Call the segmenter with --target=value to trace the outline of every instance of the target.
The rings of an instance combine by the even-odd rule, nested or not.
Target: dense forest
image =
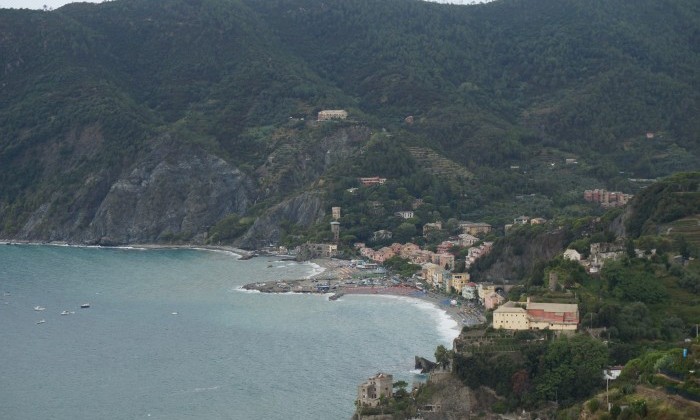
[[[681,170],[696,169],[699,154],[700,4],[691,0],[596,1],[504,0],[481,5],[459,6],[408,0],[229,0],[167,1],[119,0],[97,4],[71,4],[52,11],[0,10],[0,55],[4,69],[0,76],[0,237],[80,242],[205,241],[207,236],[233,241],[277,205],[308,191],[320,191],[325,199],[316,223],[331,206],[340,203],[350,211],[343,227],[349,238],[366,240],[370,230],[396,222],[367,212],[368,202],[380,202],[387,215],[419,198],[429,205],[413,225],[452,218],[503,223],[520,214],[548,217],[590,213],[580,197],[583,189],[604,187],[634,193],[646,185],[635,180],[662,177]],[[226,178],[218,197],[236,196],[235,202],[220,202],[218,211],[202,216],[193,203],[202,200],[192,191],[164,206],[167,215],[179,199],[187,211],[162,226],[154,221],[165,217],[154,211],[168,188],[181,190],[191,176],[158,178],[161,168],[193,167],[192,156],[208,168],[224,166],[244,188]],[[286,214],[280,238],[264,237],[265,241],[308,239],[328,234],[318,229],[304,239],[297,234],[310,225]],[[387,176],[388,185],[363,191],[363,197],[348,197],[344,191],[357,185],[358,176]],[[319,109],[347,109],[350,118],[342,123],[313,123]],[[136,213],[128,220],[115,219],[115,203],[132,193]],[[145,236],[135,219],[153,219]],[[244,220],[244,224],[218,223],[226,219]]]

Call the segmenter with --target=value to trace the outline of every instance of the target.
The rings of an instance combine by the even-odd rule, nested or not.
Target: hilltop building
[[[442,229],[442,223],[440,222],[437,222],[433,223],[425,223],[423,227],[423,235],[429,234],[430,232],[441,231]]]
[[[395,216],[400,217],[404,219],[409,219],[414,217],[414,212],[412,211],[399,211],[395,213]]]
[[[461,222],[459,225],[460,229],[465,233],[471,235],[476,235],[485,234],[489,233],[492,229],[492,225],[485,223]]]
[[[476,237],[472,235],[468,234],[460,234],[459,236],[458,234],[459,241],[459,245],[463,247],[470,247],[472,246],[480,240]]]
[[[343,120],[347,118],[348,114],[346,110],[323,110],[318,113],[318,121],[327,121],[337,119]]]
[[[363,186],[382,185],[388,180],[386,178],[374,177],[362,177],[358,179]]]
[[[607,208],[610,207],[618,207],[626,205],[629,200],[633,197],[633,195],[615,191],[609,191],[602,189],[595,189],[593,190],[588,190],[584,191],[584,198],[586,201],[598,203],[603,207]]]

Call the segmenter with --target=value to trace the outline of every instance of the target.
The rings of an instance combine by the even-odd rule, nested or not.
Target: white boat
[[[42,324],[46,322],[45,319],[42,319],[38,321],[37,320],[36,324]]]
[[[84,309],[85,308],[90,308],[90,304],[88,303],[83,303],[85,304],[81,304],[80,307]]]
[[[47,308],[38,305],[34,307],[34,310],[37,311],[43,311]]]
[[[65,310],[61,312],[60,315],[69,315],[70,313],[71,312]]]

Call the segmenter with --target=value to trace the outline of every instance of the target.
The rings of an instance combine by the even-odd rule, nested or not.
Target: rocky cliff
[[[135,163],[111,184],[106,183],[107,175],[97,174],[85,180],[84,187],[74,193],[73,199],[78,211],[64,213],[64,219],[52,218],[52,207],[57,206],[58,198],[43,204],[36,210],[22,228],[17,238],[28,240],[58,240],[79,243],[108,245],[161,242],[176,239],[200,244],[205,241],[208,228],[229,213],[243,214],[254,200],[255,188],[250,178],[227,162],[195,146],[185,146],[167,138],[161,141],[141,160]],[[92,206],[79,205],[92,202]]]
[[[258,218],[247,232],[236,242],[236,246],[246,249],[254,249],[278,243],[282,235],[282,225],[287,223],[306,228],[319,221],[325,216],[324,206],[321,193],[316,192],[304,192],[273,207],[262,216]]]
[[[568,242],[566,233],[563,229],[551,230],[542,229],[541,231],[533,230],[518,231],[507,236],[496,243],[492,252],[484,258],[478,260],[472,271],[474,280],[479,281],[487,281],[518,280],[523,278],[530,273],[537,262],[542,261],[548,261],[564,251],[564,247]]]

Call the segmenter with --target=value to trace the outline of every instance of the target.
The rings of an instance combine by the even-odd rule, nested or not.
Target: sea
[[[242,284],[302,278],[319,272],[319,266],[264,256],[242,261],[233,253],[207,250],[73,247],[39,245],[0,245],[0,419],[171,419],[349,419],[353,414],[358,385],[381,370],[411,384],[425,379],[414,371],[414,355],[432,358],[437,345],[450,347],[458,328],[443,310],[427,302],[403,297],[346,295],[334,302],[324,295],[270,294],[242,291]]]

